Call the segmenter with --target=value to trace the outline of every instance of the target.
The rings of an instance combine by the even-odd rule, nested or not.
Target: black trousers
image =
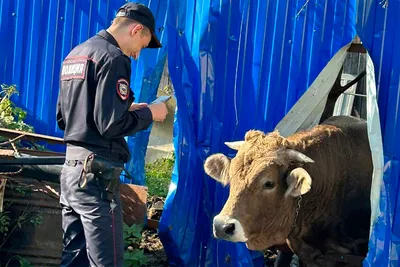
[[[115,193],[115,201],[116,207],[112,210],[110,201],[102,197],[103,189],[100,184],[97,177],[88,180],[85,188],[79,188],[78,184],[83,166],[79,164],[75,166],[71,166],[64,164],[60,179],[61,191],[60,202],[62,209],[63,249],[61,266],[71,266],[75,267],[82,266],[123,266],[124,243],[123,238],[123,221],[119,187]]]

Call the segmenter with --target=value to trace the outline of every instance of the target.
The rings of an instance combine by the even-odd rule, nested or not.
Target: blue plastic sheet
[[[258,252],[251,252],[241,243],[237,244],[214,239],[212,235],[212,219],[221,209],[228,196],[228,190],[204,174],[203,163],[206,157],[212,153],[221,152],[233,156],[232,152],[222,142],[242,139],[246,131],[255,128],[270,132],[273,128],[308,87],[336,51],[352,40],[355,33],[355,1],[349,1],[253,1],[176,1],[170,1],[167,25],[168,39],[169,69],[176,95],[178,107],[174,132],[174,143],[177,157],[171,186],[160,224],[160,235],[172,266],[263,266],[263,255]]]
[[[400,62],[396,59],[400,58],[400,38],[398,31],[400,24],[400,19],[398,15],[400,11],[400,3],[396,1],[358,1],[358,12],[357,31],[369,53],[374,63],[381,125],[385,160],[385,164],[380,202],[380,215],[375,223],[371,234],[367,258],[364,262],[364,266],[400,266],[400,180],[399,159],[400,143],[398,137],[400,133],[399,121],[400,77]]]
[[[400,261],[399,257],[400,253],[400,222],[399,213],[400,209],[399,188],[399,164],[397,160],[391,160],[385,158],[384,178],[381,190],[380,210],[381,214],[374,226],[369,244],[369,252],[365,261],[364,262],[364,266],[392,266],[390,267],[400,266]]]
[[[211,231],[212,217],[220,211],[228,195],[228,191],[205,175],[202,166],[204,159],[212,153],[221,152],[233,156],[232,152],[222,142],[241,139],[247,130],[253,128],[270,131],[304,92],[336,51],[350,41],[357,32],[372,57],[375,67],[386,167],[381,191],[380,216],[373,229],[370,241],[370,250],[364,266],[399,266],[400,234],[399,154],[400,148],[399,136],[400,62],[400,35],[396,35],[400,26],[400,1],[347,0],[319,1],[295,0],[284,1],[244,0],[237,1],[219,0],[196,1],[192,0],[148,0],[139,2],[149,5],[156,15],[157,33],[165,47],[158,50],[145,50],[137,62],[133,61],[132,87],[139,102],[148,102],[154,98],[168,51],[169,69],[176,93],[178,108],[174,130],[174,142],[177,158],[170,189],[160,227],[160,234],[172,266],[262,266],[262,255],[256,252],[250,253],[243,244],[235,244],[213,239]],[[28,111],[28,122],[32,124],[38,133],[62,136],[55,124],[55,107],[58,91],[58,75],[62,58],[76,45],[109,25],[117,8],[126,1],[93,0],[87,1],[51,0],[37,1],[6,0],[0,2],[0,83],[17,84],[21,94],[14,98],[17,105]],[[127,167],[134,176],[134,184],[144,184],[144,158],[150,129],[127,139],[133,156]],[[58,152],[64,148],[54,147]]]
[[[141,1],[136,1],[144,4],[152,10],[156,20],[156,33],[162,43],[163,47],[159,49],[144,49],[141,53],[139,59],[136,61],[132,59],[132,66],[131,87],[134,91],[135,97],[135,102],[142,102],[149,103],[155,99],[167,56],[167,40],[164,26],[168,11],[168,1],[157,1],[143,0]],[[132,176],[134,180],[130,180],[124,177],[121,177],[121,181],[125,183],[131,183],[140,185],[144,185],[146,183],[144,167],[147,148],[149,138],[152,127],[151,126],[146,130],[138,133],[133,136],[127,137],[126,138],[132,157],[126,165],[126,168]]]

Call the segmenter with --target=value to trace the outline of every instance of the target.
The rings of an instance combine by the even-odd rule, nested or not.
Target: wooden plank
[[[64,144],[64,140],[61,138],[45,135],[20,131],[3,128],[0,128],[0,136],[1,136],[13,139],[19,136],[24,136],[20,139],[24,140],[37,141],[45,141],[52,144]]]
[[[14,150],[4,149],[0,149],[0,157],[6,156],[7,157],[13,157],[15,152]]]

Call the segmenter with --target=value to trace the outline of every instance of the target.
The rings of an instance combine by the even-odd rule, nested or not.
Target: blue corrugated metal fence
[[[177,190],[170,191],[160,228],[161,236],[173,263],[188,266],[263,266],[262,254],[250,254],[244,244],[236,244],[212,239],[212,217],[220,211],[228,194],[228,190],[204,175],[202,164],[207,156],[216,152],[231,153],[222,142],[241,139],[246,131],[253,128],[269,131],[273,128],[308,87],[336,51],[351,40],[355,34],[355,1],[310,1],[303,7],[305,1],[171,1],[168,27],[169,67],[177,97],[178,107],[177,119],[178,125],[175,147],[178,152],[177,167],[173,180]]]
[[[381,206],[382,216],[376,225],[370,243],[370,251],[365,266],[398,266],[399,244],[400,226],[399,204],[398,159],[399,143],[395,137],[398,131],[399,82],[400,70],[397,48],[400,42],[398,36],[400,5],[398,1],[339,1],[280,0],[276,1],[246,0],[237,1],[219,0],[190,1],[182,0],[153,0],[144,2],[155,12],[163,49],[144,51],[139,60],[133,63],[132,86],[139,101],[151,101],[155,96],[167,53],[170,73],[176,94],[178,109],[174,131],[174,140],[177,158],[170,190],[160,228],[160,234],[172,265],[199,266],[262,266],[262,254],[250,253],[243,245],[214,240],[211,235],[211,219],[221,208],[228,195],[228,191],[203,174],[202,161],[213,152],[233,153],[224,146],[223,142],[242,138],[245,132],[252,128],[270,131],[304,92],[336,51],[351,40],[357,32],[370,53],[375,65],[385,155],[388,165],[382,190]],[[0,2],[0,83],[17,84],[21,93],[14,101],[29,112],[28,122],[33,123],[39,133],[62,136],[55,123],[55,106],[58,90],[58,74],[62,60],[71,48],[109,25],[117,8],[126,1],[93,0],[89,1],[61,0],[56,1],[44,0],[6,0]],[[133,172],[137,183],[144,183],[143,165],[149,130],[127,139],[134,155],[127,168]],[[389,7],[382,7],[387,2]]]
[[[115,1],[105,0],[77,1],[73,0],[35,0],[31,1],[19,0],[6,0],[0,2],[0,83],[11,84],[16,84],[20,94],[13,99],[17,105],[28,111],[27,122],[33,125],[38,133],[56,136],[62,136],[62,132],[56,126],[55,109],[59,86],[59,73],[61,62],[73,47],[94,35],[99,31],[109,26],[118,8],[128,1],[120,0]],[[155,98],[167,54],[166,45],[161,49],[150,49],[143,51],[138,61],[132,60],[132,88],[138,101],[147,102]],[[141,184],[145,183],[144,174],[144,157],[151,128],[150,129],[127,139],[129,147],[134,153],[127,167],[135,178],[135,183]],[[164,34],[165,22],[167,15],[167,1],[139,1],[149,6],[153,11],[156,17],[157,33],[162,43],[166,43],[166,38]],[[49,146],[49,148],[59,151],[63,151],[65,146]]]
[[[378,219],[373,230],[369,245],[370,251],[363,266],[400,266],[400,181],[399,159],[400,143],[398,137],[400,133],[400,117],[398,111],[400,104],[400,63],[398,59],[400,55],[400,29],[400,1],[374,1],[368,0],[366,1],[359,1],[357,13],[357,30],[374,63],[379,104],[385,162],[383,184],[381,189],[380,210],[381,215]]]

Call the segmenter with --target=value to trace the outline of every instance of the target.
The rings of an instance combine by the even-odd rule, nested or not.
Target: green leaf
[[[134,251],[126,251],[124,254],[124,266],[142,266],[146,264],[148,260],[144,254],[143,250],[136,250]]]
[[[21,267],[30,267],[31,265],[31,264],[26,258],[22,258],[19,260],[20,266]]]
[[[134,232],[133,235],[135,237],[138,239],[141,239],[142,238],[142,234],[139,232]]]
[[[135,266],[134,263],[135,265],[135,261],[131,260],[124,260],[124,267],[128,267]]]
[[[130,228],[129,227],[128,225],[124,223],[123,228],[124,234],[125,232],[128,233]]]
[[[135,260],[135,254],[132,252],[125,252],[124,255],[124,259],[127,260]]]
[[[153,196],[155,195],[163,197],[167,197],[166,196],[168,192],[169,186],[172,176],[172,172],[174,165],[174,161],[175,157],[173,153],[172,157],[162,158],[158,159],[154,162],[146,164],[145,167],[146,176],[146,180],[149,192],[149,195]]]

